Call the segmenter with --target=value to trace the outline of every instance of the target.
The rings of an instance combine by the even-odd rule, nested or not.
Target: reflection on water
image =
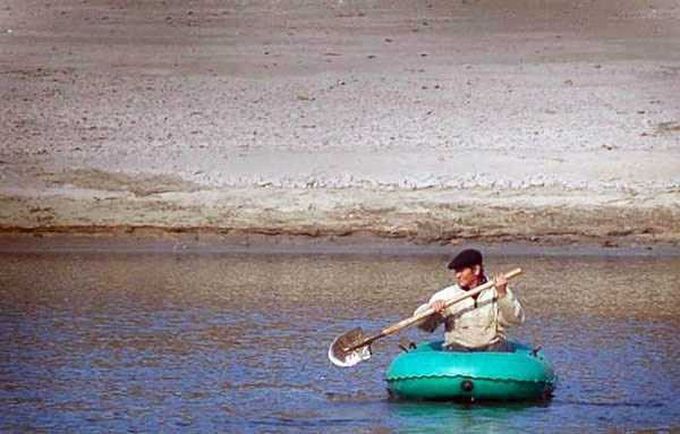
[[[605,428],[656,429],[680,428],[680,364],[680,303],[680,258],[545,258],[524,256],[489,258],[492,271],[522,266],[526,273],[514,283],[528,310],[528,323],[513,332],[518,339],[544,346],[561,379],[553,401],[543,405],[512,404],[463,406],[458,404],[391,402],[386,399],[383,372],[398,350],[396,337],[376,342],[373,359],[348,370],[332,367],[325,356],[333,337],[358,325],[371,332],[410,315],[413,309],[448,281],[444,257],[405,257],[184,254],[61,253],[57,254],[0,254],[0,404],[3,409],[0,430],[72,430],[151,431],[179,429],[237,431],[344,431],[463,429],[467,431],[548,430],[574,431]],[[428,338],[414,329],[402,334],[413,341]]]

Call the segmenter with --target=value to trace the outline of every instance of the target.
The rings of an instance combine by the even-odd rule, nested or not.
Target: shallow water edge
[[[447,242],[427,242],[402,238],[386,238],[366,233],[344,236],[269,235],[263,234],[235,233],[224,234],[213,231],[170,231],[154,228],[143,228],[138,230],[65,232],[46,232],[38,231],[0,233],[0,252],[114,252],[183,253],[304,254],[361,254],[399,256],[429,256],[448,255],[462,247],[476,247],[492,255],[529,256],[581,256],[614,257],[680,257],[680,245],[666,243],[634,243],[630,244],[604,243],[591,240],[565,240],[558,242],[503,241],[482,239],[464,239]]]

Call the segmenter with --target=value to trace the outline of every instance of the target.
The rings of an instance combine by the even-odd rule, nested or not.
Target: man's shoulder
[[[457,293],[463,292],[461,288],[456,284],[453,284],[442,289],[435,293],[432,298],[443,298],[447,299],[454,295],[459,294]]]

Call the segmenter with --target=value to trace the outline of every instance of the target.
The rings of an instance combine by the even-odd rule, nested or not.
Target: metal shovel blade
[[[328,357],[333,364],[339,367],[350,367],[370,358],[371,354],[370,346],[366,345],[347,352],[347,349],[362,342],[366,337],[361,328],[355,328],[335,339],[330,346],[328,352]]]

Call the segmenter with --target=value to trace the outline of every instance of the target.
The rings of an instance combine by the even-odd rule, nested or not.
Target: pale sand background
[[[223,1],[5,0],[0,5],[0,224],[4,230],[82,231],[145,227],[237,233],[326,235],[369,234],[431,242],[466,239],[594,242],[609,245],[680,243],[680,1],[572,1],[492,0],[436,1],[360,1],[284,0]]]

